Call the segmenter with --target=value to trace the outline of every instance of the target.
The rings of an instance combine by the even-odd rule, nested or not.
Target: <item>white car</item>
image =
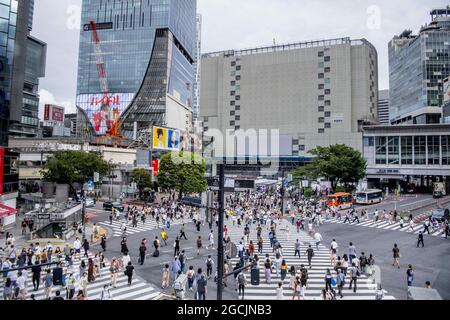
[[[90,198],[86,198],[85,202],[85,206],[88,207],[94,207],[95,205],[95,204],[94,200]]]

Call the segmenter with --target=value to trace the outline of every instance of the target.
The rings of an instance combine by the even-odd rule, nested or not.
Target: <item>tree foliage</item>
[[[151,188],[153,186],[152,177],[151,171],[141,168],[135,168],[132,173],[132,177],[134,181],[137,185],[139,190],[139,193],[142,194],[143,190],[147,188]]]
[[[162,156],[157,177],[158,181],[158,186],[164,189],[172,189],[179,191],[179,196],[181,197],[183,193],[201,193],[207,189],[207,182],[205,178],[206,165],[204,159],[200,156],[190,152],[183,151],[181,152],[176,152],[168,153]]]
[[[321,177],[327,178],[331,183],[333,191],[338,184],[343,184],[347,188],[349,184],[356,183],[366,175],[366,169],[367,165],[360,152],[348,146],[342,144],[338,144],[327,147],[321,147],[319,146],[308,152],[315,156],[309,165],[297,168],[293,172],[293,179],[298,179],[307,178],[309,181]]]
[[[114,167],[112,163],[104,161],[98,153],[91,153],[80,151],[57,151],[52,158],[49,158],[41,171],[41,173],[46,181],[64,184],[83,183],[94,177],[94,172],[98,172],[100,176],[104,176],[110,173]]]

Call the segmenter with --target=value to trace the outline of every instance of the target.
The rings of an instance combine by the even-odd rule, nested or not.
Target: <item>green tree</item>
[[[61,184],[68,184],[72,192],[76,197],[76,191],[73,186],[74,183],[85,183],[88,179],[92,179],[94,175],[94,172],[98,172],[100,176],[104,176],[110,173],[114,169],[114,165],[110,162],[106,162],[98,153],[78,151],[57,151],[52,158],[49,158],[41,171],[44,180]]]
[[[173,189],[179,191],[179,198],[181,198],[184,193],[201,193],[207,189],[207,182],[205,178],[206,164],[204,159],[200,156],[190,152],[183,151],[181,152],[174,152],[165,154],[161,158],[158,175],[157,174],[158,186],[164,189]]]
[[[141,168],[135,168],[132,173],[132,177],[134,181],[137,185],[139,190],[139,195],[141,199],[143,194],[143,193],[146,188],[150,188],[153,186],[152,177],[151,171]]]
[[[348,189],[349,185],[356,183],[366,175],[366,170],[367,164],[360,152],[346,145],[339,144],[326,147],[321,147],[319,146],[308,152],[315,156],[310,165],[306,167],[307,172],[310,176],[315,178],[322,177],[327,178],[331,183],[333,191],[338,184],[344,184],[345,188]]]

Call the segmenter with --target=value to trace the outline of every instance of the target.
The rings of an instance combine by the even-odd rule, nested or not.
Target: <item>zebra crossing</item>
[[[394,231],[409,232],[407,233],[417,234],[421,231],[424,232],[424,224],[420,223],[414,224],[411,228],[408,222],[404,222],[402,226],[400,222],[393,223],[389,221],[383,220],[376,221],[372,219],[368,219],[364,220],[360,220],[360,223],[354,222],[346,222],[345,224],[380,229]],[[442,227],[436,230],[433,230],[432,227],[429,227],[430,231],[429,235],[445,238],[445,231]],[[343,217],[341,218],[333,218],[325,219],[325,222],[336,224],[344,224],[345,218]]]
[[[158,223],[153,219],[147,218],[145,222],[139,221],[136,227],[134,227],[128,222],[126,226],[126,232],[125,230],[126,235],[130,235],[137,234],[143,232],[147,232],[156,229],[164,227],[166,228],[167,226],[162,224],[161,221]],[[106,227],[112,229],[114,237],[121,237],[124,233],[122,229],[122,223],[126,220],[121,220],[119,221],[113,220],[112,223],[108,220],[109,221],[100,222],[99,224]],[[170,226],[178,225],[184,223],[181,219],[177,220],[171,221]]]
[[[289,234],[278,227],[277,232],[277,240],[281,243],[283,250],[283,258],[289,267],[294,266],[298,269],[302,263],[308,269],[308,264],[306,251],[310,243],[314,250],[314,256],[311,264],[312,268],[308,270],[308,277],[307,287],[305,291],[305,300],[320,300],[322,290],[325,286],[324,277],[328,267],[336,278],[336,273],[333,269],[330,259],[330,251],[324,245],[319,245],[319,250],[317,250],[314,239],[303,232],[298,233],[291,226],[284,222],[283,228],[290,228]],[[245,289],[245,300],[276,300],[278,284],[281,282],[281,276],[272,271],[270,284],[265,282],[263,263],[260,261],[260,284],[257,286],[252,285],[250,281],[250,271],[246,271],[248,283]],[[338,300],[374,300],[377,290],[377,285],[369,278],[362,273],[358,279],[357,292],[348,289],[349,281],[347,276],[346,284],[342,290],[343,298],[337,297]],[[268,231],[263,226],[262,236],[264,241],[262,254],[258,254],[259,260],[264,260],[265,255],[269,254],[271,259],[275,258],[267,236]],[[283,282],[283,295],[284,300],[291,300],[293,295],[293,289],[289,286],[290,282],[289,272]],[[239,243],[243,235],[243,228],[230,227],[228,234],[234,243]],[[255,254],[257,249],[256,232],[256,228],[252,225],[249,239],[255,244]],[[299,239],[301,243],[301,258],[294,256],[296,239]],[[388,295],[385,290],[384,300],[395,300],[394,296]],[[239,260],[239,258],[232,258],[230,262],[231,269]]]
[[[112,296],[113,300],[152,300],[159,296],[161,293],[145,281],[139,278],[135,274],[133,277],[132,283],[129,287],[127,277],[122,271],[119,271],[116,283],[116,288],[110,287],[109,289]],[[105,261],[105,267],[100,269],[100,275],[97,275],[95,281],[87,284],[87,300],[100,300],[104,285],[112,283],[109,270],[109,262]],[[44,267],[41,273],[41,282],[38,291],[34,291],[32,280],[32,274],[30,269],[28,273],[28,279],[26,284],[27,288],[27,292],[26,299],[30,299],[31,294],[34,294],[36,300],[42,300],[45,298],[44,291],[44,287],[42,280],[46,273]],[[64,267],[65,275],[67,271],[72,271],[76,279],[75,289],[75,297],[79,288],[78,284],[79,276],[79,267],[81,263],[81,260],[75,260],[72,267]],[[51,297],[54,297],[56,290],[60,291],[62,297],[66,298],[66,289],[62,286],[53,286],[52,288]],[[4,287],[1,285],[0,291],[0,295],[3,299],[3,293]],[[94,258],[94,255],[89,254],[89,258]],[[87,262],[87,257],[84,261]]]

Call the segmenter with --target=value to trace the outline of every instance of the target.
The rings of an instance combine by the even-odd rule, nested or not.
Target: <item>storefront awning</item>
[[[5,217],[10,216],[17,213],[17,209],[1,204],[0,205],[0,218],[4,218]]]

